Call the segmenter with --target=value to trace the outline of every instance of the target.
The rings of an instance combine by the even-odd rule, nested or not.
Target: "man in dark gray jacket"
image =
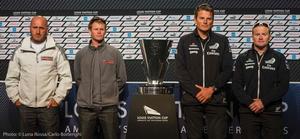
[[[119,95],[127,80],[125,64],[121,54],[116,48],[105,43],[104,39],[106,31],[106,23],[104,19],[97,17],[95,17],[90,20],[88,27],[91,38],[90,44],[82,49],[76,54],[74,68],[75,76],[75,80],[78,86],[77,98],[80,126],[81,137],[84,139],[89,139],[93,138],[97,123],[100,123],[103,135],[105,139],[118,139],[118,127],[117,106],[119,102]]]

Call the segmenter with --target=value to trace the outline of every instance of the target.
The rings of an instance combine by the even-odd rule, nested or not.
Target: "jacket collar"
[[[105,47],[106,45],[105,46],[105,41],[103,40],[99,45],[99,47],[95,48],[95,47],[91,45],[91,41],[90,39],[89,45],[89,49],[95,51]]]
[[[267,46],[267,50],[263,53],[265,54],[270,52],[268,51],[271,51],[270,45],[268,43]],[[251,49],[253,53],[258,54],[258,53],[254,48],[254,44],[252,42],[252,48]]]
[[[198,38],[200,38],[200,35],[199,35],[196,27],[193,32],[194,35]],[[208,38],[206,39],[210,39],[211,35],[212,37],[212,33],[211,29],[208,33]]]
[[[27,36],[29,37],[26,37],[23,41],[21,45],[21,50],[30,51],[34,51],[34,52],[36,51],[32,48],[31,43],[32,43],[31,40],[31,36]],[[49,49],[57,47],[56,46],[56,44],[53,38],[54,37],[49,36],[48,35],[46,40],[45,40],[46,42],[44,48],[43,47],[41,51],[46,50],[44,49]]]

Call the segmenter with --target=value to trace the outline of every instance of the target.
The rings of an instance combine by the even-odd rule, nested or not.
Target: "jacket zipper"
[[[208,44],[209,39],[205,42],[204,46],[201,41],[202,40],[200,40],[202,51],[202,72],[203,70],[202,75],[203,79],[201,80],[203,81],[202,86],[205,87],[206,87],[206,83],[205,78],[206,80],[205,73],[206,73],[205,68],[205,64],[206,66],[205,61],[205,49],[207,42]]]
[[[35,76],[35,103],[37,108],[38,103],[37,105],[38,101],[38,96],[37,95],[38,93],[37,90],[38,92],[37,87],[38,89],[37,80],[38,78],[36,73],[37,73],[36,71]],[[40,52],[37,53],[36,51],[35,54],[36,52],[36,70],[38,70],[38,67],[37,69],[38,65],[37,64],[39,64],[38,54],[39,55],[43,50],[44,52],[43,47],[40,51]]]
[[[258,78],[257,85],[257,99],[261,98],[260,97],[260,85],[261,71],[261,62],[264,56],[264,54],[262,55],[260,59],[259,58],[258,54],[256,54],[257,62],[258,66],[258,70],[257,74]]]
[[[100,103],[102,103],[102,92],[101,94],[102,91],[101,90],[102,86],[101,88],[102,82],[101,84],[101,79],[102,75],[101,77],[102,74],[101,69],[101,65],[103,63],[100,63],[101,64],[98,63],[96,64],[99,64],[99,70],[100,70],[99,73],[100,71],[99,75],[100,73],[100,79],[99,77],[100,81],[100,84],[99,82],[100,88],[99,87],[100,99]],[[102,51],[97,51],[99,53]],[[102,60],[101,62],[103,62]],[[101,55],[101,54],[100,53],[100,55]]]
[[[37,100],[38,102],[37,93],[37,74],[36,73],[38,72],[35,72],[35,104],[37,108]],[[38,57],[38,53],[34,52],[36,53],[36,68],[34,69],[38,70],[37,67],[38,62],[39,64]]]
[[[90,103],[92,107],[93,103],[93,97],[94,83],[94,77],[93,79],[94,71],[94,65],[95,61],[94,63],[95,59],[94,61],[95,57],[95,51],[91,51],[93,52],[93,56],[91,62],[91,68],[90,77],[91,81],[90,88]]]

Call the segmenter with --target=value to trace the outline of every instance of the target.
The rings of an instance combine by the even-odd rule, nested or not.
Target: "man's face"
[[[204,10],[200,10],[199,12],[198,10],[197,17],[195,17],[194,22],[198,30],[202,32],[208,32],[213,26],[213,14],[211,12]]]
[[[105,40],[104,39],[106,31],[105,25],[103,23],[99,23],[95,22],[92,24],[90,31],[89,29],[89,32],[92,38],[92,40],[100,42],[99,41]]]
[[[31,22],[30,29],[31,35],[31,39],[33,42],[38,44],[44,42],[46,40],[48,32],[47,21],[45,18],[41,17],[34,17]]]
[[[271,38],[271,36],[269,32],[269,28],[264,26],[258,26],[254,28],[252,33],[252,37],[255,48],[256,47],[261,49],[266,47],[268,44]]]

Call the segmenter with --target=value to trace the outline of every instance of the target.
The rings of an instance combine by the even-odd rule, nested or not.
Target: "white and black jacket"
[[[218,90],[214,94],[211,101],[209,103],[211,104],[222,105],[226,104],[226,94],[223,88],[228,81],[232,75],[232,68],[233,64],[232,55],[229,45],[228,39],[223,35],[215,33],[211,31],[209,33],[208,39],[204,45],[202,43],[196,29],[195,29],[193,33],[188,34],[180,38],[177,49],[176,61],[176,65],[175,70],[178,81],[179,80],[183,94],[182,103],[186,105],[200,105],[200,103],[195,97],[200,90],[194,86],[197,84],[206,87],[214,86]]]
[[[268,47],[268,50],[264,54],[260,56],[253,48],[242,54],[238,56],[235,65],[234,69],[233,84],[232,86],[234,94],[241,104],[240,111],[249,112],[251,110],[247,107],[254,101],[252,100],[257,98],[261,99],[264,105],[265,109],[264,111],[281,112],[281,105],[282,97],[287,93],[289,84],[289,68],[286,59],[284,55]]]

